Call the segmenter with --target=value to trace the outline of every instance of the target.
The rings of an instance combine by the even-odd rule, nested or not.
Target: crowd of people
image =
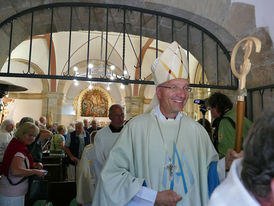
[[[207,107],[210,111],[214,120],[212,124],[204,120],[197,122],[185,115],[182,111],[188,99],[191,89],[188,79],[187,61],[183,50],[177,42],[173,42],[152,65],[152,72],[156,88],[155,96],[147,112],[132,119],[125,124],[124,109],[120,104],[114,104],[109,108],[108,115],[110,124],[102,128],[98,126],[95,119],[79,121],[67,128],[63,125],[57,125],[47,128],[46,117],[41,117],[38,122],[29,117],[23,117],[14,130],[14,122],[10,120],[4,120],[0,128],[0,155],[2,159],[0,187],[0,205],[23,205],[28,186],[26,177],[33,175],[44,176],[42,161],[43,150],[48,149],[51,154],[60,155],[67,159],[67,180],[76,181],[77,193],[76,199],[79,204],[84,205],[100,206],[143,205],[149,206],[158,205],[198,206],[255,205],[274,205],[274,110],[270,109],[261,115],[254,124],[245,118],[243,128],[244,145],[241,153],[234,151],[236,115],[232,101],[224,94],[217,92],[212,94],[206,101]],[[207,122],[206,129],[202,126],[203,122]]]
[[[43,116],[37,121],[30,117],[23,117],[16,125],[13,120],[7,119],[2,122],[0,128],[0,158],[1,168],[0,172],[1,176],[0,183],[0,206],[11,205],[32,205],[33,202],[27,198],[28,187],[29,183],[28,178],[35,175],[42,177],[46,174],[42,163],[43,155],[50,153],[50,155],[59,155],[69,160],[69,163],[75,164],[81,158],[84,147],[90,143],[90,136],[88,132],[83,129],[84,122],[80,121],[69,125],[68,128],[63,125],[56,124],[52,125],[48,124],[46,117]],[[67,180],[75,181],[75,166],[71,166],[68,163],[67,172]],[[87,129],[95,132],[100,129],[101,129],[94,118]],[[81,140],[82,134],[84,134],[85,140],[83,143]]]

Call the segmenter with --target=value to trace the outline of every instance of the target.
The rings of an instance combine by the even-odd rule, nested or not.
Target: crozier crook
[[[243,123],[245,107],[244,97],[247,95],[246,86],[246,77],[251,67],[251,63],[249,57],[252,51],[253,45],[253,41],[256,47],[256,52],[259,53],[261,49],[261,42],[258,38],[252,37],[248,37],[244,38],[237,43],[234,48],[232,52],[231,59],[231,63],[230,61],[232,73],[238,78],[239,82],[239,93],[237,103],[237,109],[236,128],[235,147],[234,149],[238,152],[242,151],[241,150],[242,142],[242,137]],[[240,73],[237,72],[235,65],[235,58],[238,50],[241,45],[241,44],[246,41],[245,45],[243,46],[244,52],[244,56],[243,63],[240,67]]]

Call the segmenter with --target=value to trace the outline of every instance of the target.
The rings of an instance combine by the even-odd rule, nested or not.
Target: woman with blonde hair
[[[39,132],[39,128],[34,124],[29,122],[24,122],[18,129],[15,134],[15,136],[10,142],[5,152],[1,168],[2,176],[0,183],[0,206],[24,206],[24,197],[28,190],[28,177],[32,175],[36,175],[41,177],[45,175],[44,171],[40,169],[44,166],[40,163],[34,163],[33,159],[26,146],[31,144],[34,140],[36,136]]]

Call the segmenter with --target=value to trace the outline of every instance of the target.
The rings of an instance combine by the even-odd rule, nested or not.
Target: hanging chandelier
[[[123,72],[116,68],[116,66],[112,64],[110,65],[105,65],[103,61],[99,60],[92,60],[92,63],[89,63],[88,66],[83,69],[83,67],[79,68],[77,65],[73,66],[72,74],[75,78],[76,77],[87,77],[88,79],[97,78],[103,78],[111,80],[107,83],[104,83],[109,85],[105,88],[110,91],[110,87],[111,81],[114,81],[118,79],[123,79],[121,80],[127,79],[129,78],[128,73],[125,69]],[[79,82],[76,78],[72,81],[74,81],[74,86],[78,86]],[[89,84],[88,88],[91,89],[93,88],[92,83],[92,81],[89,81],[90,86]],[[120,88],[123,89],[125,88],[125,84],[121,83]]]

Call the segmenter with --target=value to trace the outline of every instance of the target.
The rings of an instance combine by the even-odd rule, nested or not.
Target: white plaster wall
[[[72,104],[64,104],[62,108],[62,114],[65,115],[76,115],[76,113],[73,109],[73,108]]]
[[[46,75],[48,72],[48,62],[49,60],[48,55],[48,51],[49,53],[45,39],[33,39],[32,44],[32,54],[31,58],[32,62],[33,63],[39,66],[39,67]],[[11,59],[16,58],[18,58],[28,60],[29,58],[29,52],[25,52],[29,50],[30,44],[29,40],[26,41],[24,41],[17,46],[16,49],[13,50],[11,55]],[[20,70],[19,70],[21,73],[22,68],[19,67]],[[27,64],[25,67],[27,68]]]
[[[33,100],[15,99],[15,101],[14,102],[9,104],[7,108],[8,114],[6,117],[7,118],[12,119],[16,122],[18,122],[20,121],[22,117],[27,117],[25,116],[31,117],[35,120],[38,120],[42,113],[42,100]]]

